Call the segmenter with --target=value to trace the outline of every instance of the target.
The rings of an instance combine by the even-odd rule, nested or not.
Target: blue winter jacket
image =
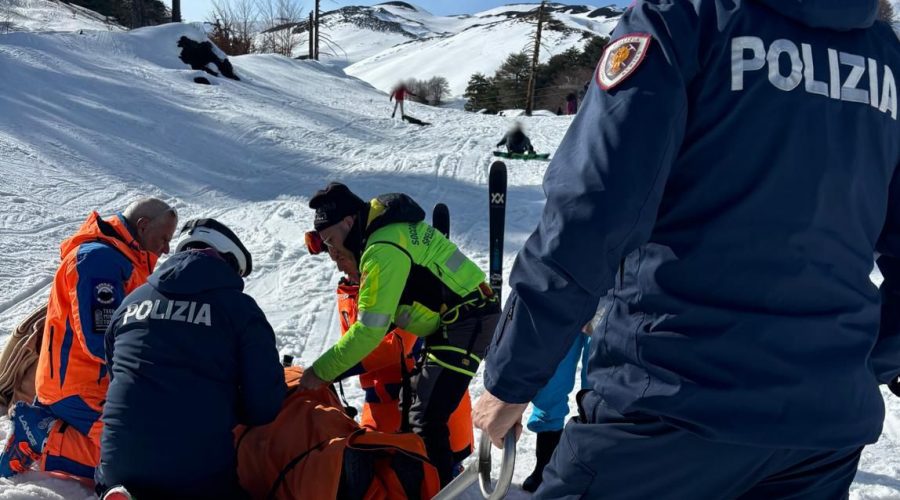
[[[104,410],[101,463],[97,473],[98,482],[109,486],[121,484],[144,491],[187,497],[229,497],[237,485],[233,429],[238,424],[262,425],[273,420],[281,407],[286,390],[273,330],[252,298],[243,293],[243,280],[224,260],[209,252],[188,251],[174,254],[151,275],[148,282],[128,295],[116,312],[106,335],[107,357],[111,381]]]
[[[589,422],[600,404],[624,413],[653,414],[676,426],[718,441],[777,447],[832,449],[874,442],[880,434],[885,409],[878,385],[900,374],[900,132],[896,77],[900,77],[900,42],[887,23],[875,22],[877,0],[639,0],[623,17],[598,68],[585,103],[563,141],[545,176],[546,207],[538,226],[517,257],[510,279],[512,290],[486,362],[486,388],[505,402],[528,402],[544,384],[603,299],[609,310],[594,332],[588,391],[581,402]],[[869,281],[876,253],[884,281],[880,290]]]

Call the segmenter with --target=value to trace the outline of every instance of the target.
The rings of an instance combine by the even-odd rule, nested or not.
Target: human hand
[[[304,370],[304,371],[299,382],[299,386],[301,390],[316,390],[330,383],[318,377],[312,366],[310,366]]]
[[[504,402],[486,390],[474,405],[472,417],[474,426],[487,433],[494,445],[502,450],[504,438],[510,429],[515,429],[517,441],[522,432],[521,418],[528,404],[517,404]]]

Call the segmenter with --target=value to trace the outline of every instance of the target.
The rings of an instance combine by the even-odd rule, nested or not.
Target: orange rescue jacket
[[[50,405],[67,398],[79,398],[92,410],[99,412],[108,386],[104,341],[104,334],[114,312],[126,295],[145,282],[156,264],[157,256],[142,249],[132,235],[123,216],[119,215],[104,220],[94,211],[73,236],[64,241],[60,247],[61,262],[52,285],[37,372],[36,385],[37,398],[41,403]]]

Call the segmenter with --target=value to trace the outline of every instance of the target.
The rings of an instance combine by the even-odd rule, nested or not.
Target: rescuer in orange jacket
[[[104,220],[94,211],[73,236],[60,245],[61,262],[51,288],[36,380],[37,397],[34,404],[17,403],[11,414],[13,426],[0,459],[0,476],[7,477],[29,469],[37,461],[42,470],[58,472],[92,481],[99,456],[102,426],[100,416],[108,385],[104,343],[104,334],[114,312],[126,295],[145,282],[155,266],[158,256],[167,253],[177,224],[177,214],[168,204],[155,198],[146,198],[133,203],[123,212]]]

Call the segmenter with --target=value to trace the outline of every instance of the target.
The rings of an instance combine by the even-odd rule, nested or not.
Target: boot
[[[36,407],[20,401],[15,404],[10,414],[12,425],[8,438],[0,456],[0,477],[8,477],[27,471],[35,461],[39,461],[51,429],[56,421],[55,417],[42,407]]]
[[[557,431],[549,431],[537,433],[537,445],[535,450],[536,460],[535,469],[527,479],[523,482],[522,489],[529,492],[535,492],[542,482],[542,475],[545,468],[549,462],[560,440],[563,430]]]

